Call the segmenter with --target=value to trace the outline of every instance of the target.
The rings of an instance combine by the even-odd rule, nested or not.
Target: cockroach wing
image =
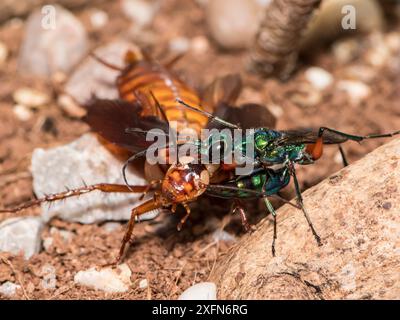
[[[288,130],[280,131],[282,134],[281,138],[277,141],[277,145],[304,144],[311,144],[315,143],[318,138],[318,130],[314,129],[298,129],[296,130]],[[339,144],[347,141],[349,139],[345,136],[329,131],[324,131],[323,136],[322,134],[324,144]]]
[[[142,116],[143,109],[140,103],[133,103],[122,100],[112,100],[92,98],[85,106],[87,113],[83,120],[88,123],[92,130],[107,140],[123,148],[133,152],[137,152],[148,148],[154,141],[146,141],[146,132],[152,129],[161,129],[163,132],[168,133],[168,123],[155,116]],[[138,132],[131,131],[127,133],[127,129],[139,129]]]
[[[242,86],[242,82],[239,74],[230,74],[216,79],[209,85],[205,89],[202,95],[202,100],[204,107],[206,111],[212,113],[219,104],[223,103],[229,105],[231,105],[235,103],[241,92]]]
[[[274,128],[276,124],[276,118],[267,108],[263,106],[258,104],[252,103],[243,104],[238,107],[233,107],[224,103],[220,103],[216,109],[213,115],[233,124],[239,125],[243,129],[260,128],[258,127],[270,128]],[[211,121],[206,128],[210,129],[215,128],[222,129],[223,125],[215,121]]]

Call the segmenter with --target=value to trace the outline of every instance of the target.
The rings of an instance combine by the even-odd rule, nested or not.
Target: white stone
[[[33,112],[27,107],[26,106],[17,104],[13,107],[13,111],[15,115],[19,120],[23,121],[27,121],[31,119],[33,115]]]
[[[45,237],[43,240],[43,247],[47,252],[50,249],[53,244],[54,240],[52,237]]]
[[[140,289],[144,289],[148,287],[148,283],[147,279],[142,279],[139,283],[139,287]]]
[[[359,40],[352,38],[347,38],[345,39],[341,39],[334,42],[332,46],[332,52],[337,62],[344,64],[349,62],[356,58],[359,53],[361,49],[361,44],[360,46]]]
[[[346,92],[349,96],[352,102],[357,103],[358,103],[369,96],[371,92],[371,90],[369,86],[360,81],[346,80],[340,80],[337,84],[337,88]]]
[[[18,71],[22,74],[31,74],[39,76],[50,76],[58,71],[68,72],[75,65],[79,62],[86,53],[88,48],[88,40],[86,30],[80,21],[69,11],[58,5],[53,5],[55,14],[54,20],[45,19],[40,7],[32,13],[27,20],[24,39],[21,46],[18,63]]]
[[[86,110],[80,105],[75,102],[71,96],[64,94],[62,94],[58,96],[57,100],[57,104],[62,108],[64,112],[66,112],[68,116],[75,118],[79,118],[83,117],[86,113]]]
[[[284,113],[283,109],[280,105],[274,104],[268,104],[267,106],[270,112],[277,118],[278,118],[282,117]]]
[[[249,47],[253,41],[259,26],[260,21],[263,15],[263,10],[260,9],[260,5],[254,0],[214,0],[207,3],[206,16],[209,30],[212,36],[217,42],[221,46],[228,49],[239,49]]]
[[[103,227],[105,231],[110,233],[116,230],[121,227],[121,224],[117,222],[108,222],[104,224]]]
[[[78,103],[83,104],[87,102],[91,97],[93,92],[98,98],[109,99],[113,99],[118,98],[118,92],[116,88],[116,78],[120,72],[104,65],[91,57],[87,57],[72,74],[65,86],[66,93],[72,96]],[[120,67],[124,67],[124,58],[127,51],[132,50],[138,52],[139,48],[128,42],[122,41],[114,41],[95,50],[93,54],[116,66]]]
[[[16,90],[13,94],[13,98],[16,103],[22,105],[27,106],[25,107],[37,108],[41,107],[49,103],[50,99],[50,97],[45,93],[41,92],[41,91],[26,87],[24,87]]]
[[[0,285],[0,294],[1,294],[7,297],[11,297],[15,295],[16,291],[16,290],[20,288],[20,285],[18,285],[9,281],[8,281]]]
[[[183,53],[187,52],[190,48],[190,41],[188,38],[184,37],[178,37],[171,39],[169,43],[169,50],[174,53],[177,54]]]
[[[218,242],[220,241],[231,242],[235,242],[237,241],[236,237],[223,230],[219,229],[218,229],[214,231],[212,235],[214,240]]]
[[[98,9],[94,9],[92,13],[91,11],[90,18],[91,25],[96,29],[99,29],[103,27],[108,23],[109,19],[108,15],[107,13],[103,11]]]
[[[131,271],[125,263],[116,267],[120,270],[114,270],[110,268],[104,268],[98,271],[93,267],[87,270],[83,271],[79,271],[74,277],[74,282],[78,284],[92,288],[98,290],[104,291],[110,293],[119,293],[128,291],[131,284],[130,278],[131,276]]]
[[[53,227],[51,227],[50,230],[50,234],[54,236],[54,235],[59,234],[63,240],[63,241],[67,243],[72,240],[72,238],[76,235],[72,232],[67,230],[63,230]]]
[[[0,251],[16,254],[23,252],[25,259],[29,259],[32,255],[37,253],[40,251],[41,241],[41,232],[43,225],[43,223],[40,217],[24,217],[22,218],[11,218],[4,221],[0,224]]]
[[[194,285],[188,288],[179,296],[178,300],[216,300],[216,293],[217,289],[215,283],[209,282],[203,282]]]
[[[333,82],[333,76],[327,71],[321,68],[317,67],[309,67],[305,72],[305,77],[316,89],[323,90],[330,86]]]
[[[4,43],[0,41],[0,67],[6,62],[8,55],[9,51],[8,53],[8,49],[7,47]]]
[[[152,23],[155,14],[157,10],[157,6],[154,2],[150,1],[138,0],[122,0],[121,4],[123,13],[135,23],[140,27],[144,27],[149,25]]]
[[[191,39],[190,49],[196,54],[200,55],[204,54],[208,51],[210,46],[207,38],[203,36],[197,36]]]
[[[56,279],[56,272],[55,267],[49,264],[47,264],[42,267],[41,272],[42,277],[41,281],[41,285],[43,289],[50,290],[54,290],[56,287],[57,280]]]
[[[33,178],[33,187],[35,194],[39,197],[45,195],[65,191],[67,186],[70,189],[81,187],[86,183],[87,185],[99,183],[119,183],[124,184],[121,172],[123,163],[108,151],[98,140],[94,134],[89,133],[67,145],[49,149],[34,149],[31,167]],[[138,199],[142,194],[124,193],[102,193],[97,190],[79,197],[72,197],[64,201],[53,202],[50,208],[46,203],[42,205],[42,218],[47,221],[56,216],[64,220],[85,223],[95,223],[107,220],[126,220],[130,218],[131,209],[138,204]],[[128,170],[128,179],[132,185],[147,185],[146,180],[138,175]]]

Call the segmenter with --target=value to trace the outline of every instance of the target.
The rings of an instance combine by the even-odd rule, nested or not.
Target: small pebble
[[[54,236],[54,235],[59,234],[65,243],[67,243],[72,240],[72,239],[75,235],[73,232],[66,230],[59,229],[54,227],[51,227],[50,230],[50,234]]]
[[[367,85],[360,81],[346,80],[340,80],[337,84],[337,88],[346,92],[354,103],[358,103],[368,97],[371,93],[371,89]]]
[[[27,107],[26,106],[17,104],[13,107],[13,111],[15,115],[19,120],[23,121],[27,121],[31,119],[33,115],[33,112]]]
[[[333,76],[327,71],[321,68],[317,67],[309,67],[305,72],[305,77],[316,89],[323,90],[330,86],[333,82]]]
[[[107,13],[103,11],[98,9],[95,9],[91,12],[90,17],[90,22],[93,28],[96,29],[100,29],[104,27],[108,23],[109,19],[108,15]]]
[[[358,40],[357,39],[349,38],[350,39],[338,40],[332,45],[332,49],[333,55],[336,61],[342,64],[344,64],[348,63],[357,57],[360,52],[361,46]]]
[[[20,286],[16,284],[9,281],[6,282],[0,285],[0,294],[1,294],[7,297],[11,297],[15,295],[16,291],[16,290],[20,288]]]
[[[177,54],[183,53],[187,52],[190,48],[190,41],[188,38],[184,37],[178,37],[171,39],[169,43],[169,50],[174,53]]]
[[[202,36],[196,36],[198,37],[194,37],[191,41],[191,50],[196,54],[200,55],[204,54],[208,51],[210,46],[209,43],[209,42],[206,37]]]
[[[122,264],[117,267],[118,271],[111,268],[104,268],[98,271],[93,267],[87,270],[83,271],[79,271],[74,277],[74,282],[78,284],[92,288],[98,290],[104,291],[110,293],[119,293],[128,291],[131,284],[130,278],[131,276],[131,271],[126,264]]]
[[[29,259],[32,255],[37,253],[40,251],[41,241],[41,232],[43,225],[43,223],[40,217],[24,217],[22,218],[10,218],[3,221],[0,225],[0,251],[16,254],[23,252],[25,259]]]
[[[263,11],[255,0],[214,0],[208,2],[206,10],[206,16],[209,30],[212,36],[221,47],[228,49],[240,49],[249,47],[252,43],[254,39],[263,15]]]
[[[13,98],[16,103],[28,107],[33,108],[37,108],[42,107],[49,103],[50,99],[50,97],[46,94],[38,90],[33,89],[25,87],[16,90],[13,94]]]
[[[86,110],[81,106],[74,101],[71,96],[65,94],[61,94],[57,99],[57,103],[67,115],[73,118],[79,118],[83,117],[86,113]]]
[[[42,279],[41,280],[41,287],[47,290],[54,290],[56,287],[57,280],[56,279],[56,272],[55,267],[49,264],[47,264],[42,267],[41,272]]]
[[[108,222],[104,224],[103,227],[105,231],[110,233],[113,232],[121,227],[121,224],[117,222]]]
[[[2,42],[0,40],[0,67],[6,62],[8,55],[9,54],[7,46]]]
[[[275,117],[278,118],[282,117],[284,113],[283,108],[281,106],[274,104],[268,104],[267,106],[268,108]]]
[[[203,282],[194,285],[188,288],[179,296],[178,300],[216,300],[216,291],[217,289],[215,284],[211,282]]]
[[[376,72],[374,68],[364,65],[352,65],[347,67],[344,71],[345,74],[347,79],[353,80],[357,80],[368,83],[372,82],[376,76]]]
[[[135,23],[140,27],[145,27],[151,24],[154,18],[155,14],[157,10],[157,6],[150,1],[138,0],[122,0],[121,4],[123,13]]]
[[[139,287],[140,289],[144,289],[148,287],[148,283],[147,279],[142,279],[139,283]]]
[[[291,93],[290,99],[292,102],[301,107],[307,108],[310,107],[314,107],[318,105],[322,100],[322,95],[320,91],[315,89],[314,87],[308,84],[306,84],[298,86],[297,91],[292,94]]]
[[[45,251],[49,251],[49,250],[53,244],[54,240],[52,237],[45,237],[43,240],[43,249],[44,247]]]
[[[217,229],[219,230],[215,230],[212,235],[214,240],[218,242],[220,241],[231,242],[235,242],[237,241],[236,237],[223,230]]]

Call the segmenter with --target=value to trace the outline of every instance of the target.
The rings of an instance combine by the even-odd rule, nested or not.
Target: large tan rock
[[[210,280],[217,284],[219,298],[226,299],[400,299],[400,138],[377,149],[356,163],[340,171],[304,193],[304,201],[315,227],[321,236],[323,245],[317,246],[301,211],[287,205],[278,210],[278,228],[277,253],[275,258],[271,256],[272,224],[271,219],[265,219],[258,225],[255,232],[246,236],[224,256],[219,259]]]

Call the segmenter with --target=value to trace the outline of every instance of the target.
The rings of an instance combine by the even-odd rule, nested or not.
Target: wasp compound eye
[[[263,134],[256,134],[255,139],[255,146],[256,150],[260,151],[264,151],[268,145],[269,144],[269,140],[267,136]]]

